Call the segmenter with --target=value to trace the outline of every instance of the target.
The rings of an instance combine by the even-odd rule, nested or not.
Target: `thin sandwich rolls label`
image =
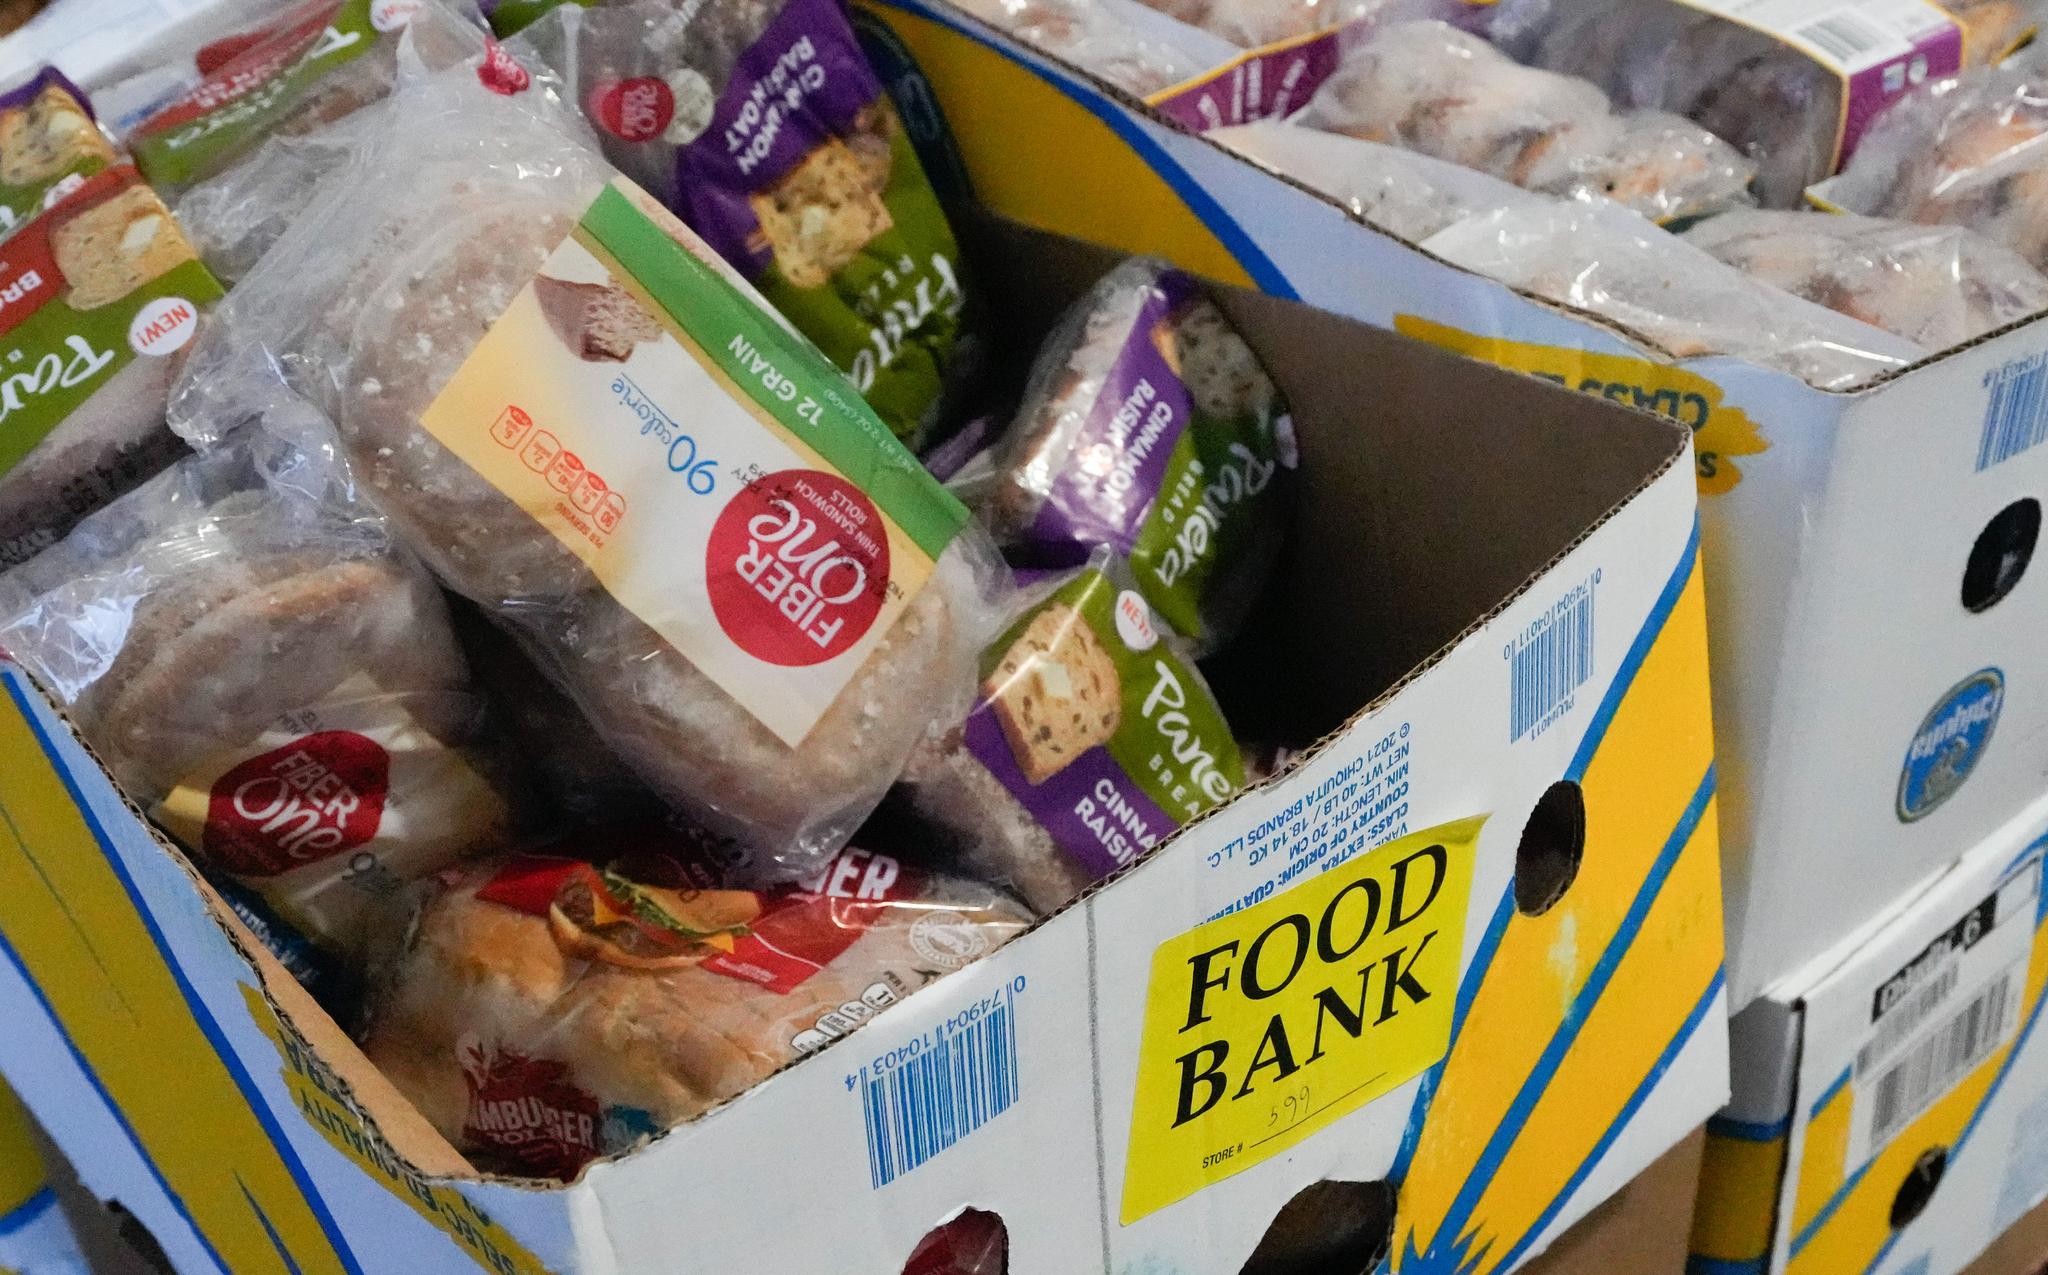
[[[1280,1153],[1426,1070],[1447,1053],[1481,816],[1423,830],[1356,856],[1256,906],[1218,918],[1161,944],[1153,953],[1120,1216],[1127,1225]]]

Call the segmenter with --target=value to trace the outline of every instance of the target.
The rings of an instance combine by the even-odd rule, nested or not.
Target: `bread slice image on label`
[[[180,265],[197,258],[159,197],[147,186],[133,185],[106,199],[69,216],[50,233],[56,266],[69,284],[66,300],[76,310],[89,310],[121,299]]]
[[[112,147],[71,93],[55,84],[43,88],[29,103],[0,112],[0,181],[10,185],[26,185],[59,175],[81,158],[96,156],[109,164],[116,159]]]
[[[984,683],[983,691],[1023,774],[1033,785],[1043,783],[1088,750],[1106,743],[1116,734],[1121,718],[1122,687],[1114,659],[1095,633],[1074,608],[1063,603],[1050,606],[1035,616]]]
[[[662,331],[658,322],[633,295],[614,282],[607,284],[577,282],[540,275],[534,280],[535,297],[550,327],[578,358],[592,362],[625,362],[641,342],[657,339]]]
[[[895,225],[882,196],[887,183],[886,151],[879,167],[867,145],[859,149],[836,137],[821,144],[771,189],[748,199],[781,272],[790,283],[800,288],[821,288],[856,258],[865,246]]]

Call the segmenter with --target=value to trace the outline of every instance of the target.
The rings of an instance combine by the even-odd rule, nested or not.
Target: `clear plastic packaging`
[[[1750,210],[1708,220],[1686,234],[1687,241],[1747,273],[1806,300],[1886,330],[1933,351],[1945,350],[2048,308],[2048,279],[2011,251],[1964,228],[1928,226],[1852,215]]]
[[[941,420],[951,394],[969,371],[974,344],[966,331],[968,296],[959,244],[903,125],[837,0],[722,0],[718,3],[640,0],[633,3],[565,4],[524,29],[507,47],[556,69],[589,115],[608,159],[692,227],[847,375],[892,430],[915,446]]]
[[[2009,65],[1929,83],[1894,105],[1869,131],[1848,169],[1824,188],[1828,201],[1852,212],[1921,223],[1962,225],[2005,245],[2040,269],[2048,270],[2048,67],[2032,54]]]
[[[1142,599],[1120,582],[1120,572],[1103,552],[1089,568],[1035,583],[1021,592],[1008,629],[983,655],[979,699],[964,721],[920,747],[904,776],[912,808],[938,829],[970,876],[1002,883],[1042,914],[1058,909],[1093,884],[1147,853],[1179,827],[1244,787],[1244,766],[1218,703],[1175,635],[1153,622]]]
[[[1106,544],[1128,563],[1143,597],[1204,656],[1235,636],[1269,573],[1284,535],[1297,453],[1288,407],[1254,352],[1194,279],[1157,261],[1140,259],[1118,266],[1077,303],[1043,343],[1018,415],[994,448],[995,483],[979,509],[1013,563],[1042,568],[1074,568]]]
[[[559,850],[579,857],[523,857],[480,864],[445,874],[423,894],[372,982],[364,1051],[439,1130],[481,1165],[525,1176],[571,1178],[593,1158],[616,1153],[737,1096],[779,1068],[842,1037],[930,982],[993,951],[1029,924],[1022,910],[987,886],[918,872],[886,855],[850,848],[798,886],[766,893],[731,890],[675,833],[611,828],[579,837]]]
[[[1358,218],[1406,241],[1418,243],[1470,216],[1516,206],[1537,206],[1543,198],[1476,170],[1401,148],[1272,120],[1211,131],[1208,138],[1345,204]]]
[[[1924,358],[1932,352],[1882,330],[1786,294],[1731,267],[1623,209],[1559,201],[1539,207],[1506,210],[1466,220],[1423,243],[1422,248],[1446,260],[1557,303],[1599,315],[1680,359],[1725,354],[1789,373],[1820,389],[1850,389]]]
[[[1442,15],[1446,0],[1146,0],[1149,5],[1190,26],[1206,31],[1243,48],[1253,49],[1351,24],[1381,24]]]
[[[984,594],[1002,574],[991,547],[813,349],[776,325],[765,302],[644,196],[620,185],[574,119],[538,93],[496,94],[461,69],[428,78],[392,99],[392,125],[335,178],[233,293],[214,328],[200,338],[175,403],[174,426],[204,446],[219,423],[263,417],[295,387],[330,411],[364,485],[444,583],[511,628],[622,757],[665,799],[714,833],[756,848],[762,879],[802,877],[838,849],[883,796],[927,727],[963,712],[991,619]],[[746,640],[777,624],[759,578],[711,563],[701,539],[605,556],[594,526],[663,527],[724,509],[734,525],[778,531],[785,554],[799,545],[783,473],[731,472],[742,454],[771,455],[775,436],[761,420],[778,413],[776,430],[830,430],[842,473],[804,482],[803,507],[833,489],[848,506],[915,504],[934,565],[927,583],[911,578],[911,545],[899,540],[854,595],[867,610],[832,646],[784,656],[800,669],[782,673],[697,596],[747,607]],[[655,285],[690,289],[688,303],[658,319],[570,234],[601,203],[660,264]],[[475,387],[475,404],[503,414],[507,395],[535,406],[458,435],[425,423],[455,378]],[[713,322],[742,330],[748,357],[731,365],[762,392],[711,380],[678,342],[687,335],[703,358],[730,356],[728,335],[707,346],[691,333]],[[507,460],[491,479],[449,448],[488,429],[494,446],[520,450],[470,453]],[[605,284],[536,277],[562,253],[610,276]],[[791,710],[815,716],[771,729],[765,715],[790,686],[815,688]],[[504,356],[477,353],[496,324],[535,344]],[[594,434],[607,411],[633,414],[621,434]],[[564,461],[553,430],[586,430]],[[603,447],[656,448],[599,460]],[[771,639],[801,643],[804,636],[777,627]],[[552,415],[538,403],[574,397]]]
[[[1442,22],[1413,22],[1384,28],[1351,51],[1294,122],[1322,130],[1402,147],[1475,169],[1530,190],[1581,200],[1609,199],[1661,222],[1694,218],[1748,202],[1753,167],[1738,151],[1696,124],[1659,111],[1616,111],[1598,87],[1582,79],[1519,65],[1478,37]]]
[[[438,589],[353,489],[347,470],[333,456],[245,433],[208,455],[190,457],[80,524],[63,542],[0,579],[0,644],[62,701],[126,793],[202,860],[257,892],[305,934],[344,953],[357,947],[369,907],[406,881],[503,842],[512,813],[467,747],[475,737],[481,709]]]
[[[1190,80],[1228,61],[1236,47],[1203,31],[1175,29],[1184,24],[1140,24],[1118,4],[1101,0],[961,0],[961,7],[1044,52],[1092,72],[1133,96],[1145,98]]]

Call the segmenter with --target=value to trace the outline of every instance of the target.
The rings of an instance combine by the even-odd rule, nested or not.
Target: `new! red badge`
[[[390,762],[383,746],[352,731],[317,732],[235,765],[213,785],[203,839],[203,850],[227,871],[246,876],[274,876],[357,848],[376,836],[388,791]]]
[[[867,634],[879,615],[889,585],[890,555],[885,526],[876,505],[856,486],[833,474],[812,470],[786,470],[765,477],[738,492],[719,515],[707,547],[707,584],[713,611],[727,637],[757,659],[781,667],[804,667],[823,663],[845,653]]]

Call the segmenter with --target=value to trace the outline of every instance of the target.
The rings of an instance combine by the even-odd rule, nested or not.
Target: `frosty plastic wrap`
[[[1188,25],[1211,33],[1243,48],[1257,48],[1348,25],[1373,25],[1441,15],[1457,0],[1145,0],[1151,6]]]
[[[1236,53],[1235,46],[1209,33],[1158,19],[1146,24],[1140,16],[1151,10],[1129,11],[1137,0],[960,0],[962,8],[1051,55],[1092,72],[1134,96],[1149,97],[1220,66]]]
[[[1524,12],[1518,21],[1544,30],[1532,56],[1539,65],[1589,78],[1631,107],[1659,107],[1685,115],[1741,148],[1758,164],[1757,190],[1766,207],[1795,207],[1804,187],[1831,174],[1856,150],[1867,127],[1902,93],[1921,80],[2001,57],[2012,47],[2011,24],[1999,15],[2024,7],[2004,0],[1973,6],[1942,6],[1923,0],[1840,6],[1825,14],[1804,6],[1782,6],[1784,17],[1744,9],[1732,0],[1577,0],[1552,6],[1542,18]],[[1506,0],[1519,9],[1529,0]]]
[[[1518,65],[1478,37],[1441,22],[1414,22],[1388,27],[1349,53],[1295,121],[1310,127],[1404,147],[1493,175],[1518,186],[1574,199],[1607,198],[1661,222],[1695,217],[1748,201],[1752,166],[1739,152],[1697,125],[1660,111],[1615,112],[1600,89],[1584,80]]]
[[[209,455],[189,457],[82,523],[64,542],[0,579],[0,644],[56,694],[127,793],[200,858],[257,891],[308,936],[345,951],[358,943],[368,906],[403,883],[502,839],[510,821],[505,803],[461,749],[472,737],[480,709],[438,591],[422,568],[392,541],[384,521],[354,496],[345,467],[264,436],[241,436]]]
[[[1946,350],[2007,324],[2048,309],[2048,279],[2005,247],[1960,227],[1934,227],[1858,216],[1751,210],[1711,219],[1686,234],[1687,240],[1725,262],[1790,293],[1889,331],[1932,351]]]
[[[1272,120],[1211,131],[1210,139],[1347,205],[1356,217],[1409,242],[1419,242],[1469,216],[1508,207],[1535,205],[1541,198],[1485,173],[1405,149]]]
[[[759,847],[764,878],[802,876],[838,849],[885,792],[926,727],[964,712],[989,617],[982,590],[1001,565],[968,518],[817,353],[677,220],[617,176],[548,99],[532,93],[498,96],[458,69],[395,96],[392,128],[335,180],[233,293],[216,332],[202,339],[178,396],[176,427],[203,442],[214,423],[263,415],[282,393],[278,371],[329,410],[366,486],[446,584],[512,626],[617,751],[665,798],[717,834]]]
[[[1140,592],[1168,623],[1206,655],[1230,641],[1247,614],[1278,552],[1297,455],[1289,410],[1258,358],[1193,278],[1156,261],[1136,260],[1119,267],[1098,283],[1044,342],[1017,418],[994,448],[996,480],[980,511],[1015,564],[1073,568],[1106,544],[1129,562]]]
[[[896,435],[914,442],[937,422],[949,383],[962,373],[955,356],[972,351],[961,330],[966,301],[958,245],[921,162],[837,0],[738,0],[709,4],[641,0],[632,4],[564,5],[524,30],[513,43],[561,72],[596,126],[608,158],[695,230],[846,373]]]
[[[1114,567],[1102,563],[1026,591],[1009,628],[983,655],[980,697],[962,724],[934,738],[915,754],[904,779],[913,807],[947,836],[967,873],[1006,884],[1041,914],[1059,908],[1092,884],[1136,860],[1183,825],[1242,789],[1246,778],[1236,744],[1202,675],[1171,634],[1155,623],[1143,598],[1117,581]]]
[[[1849,211],[1922,223],[1943,223],[1968,227],[2007,246],[2041,269],[2048,269],[2048,71],[2039,55],[2030,55],[2008,66],[1949,78],[1927,85],[1892,108],[1871,130],[1847,171],[1823,188],[1826,200]]]
[[[1449,261],[1566,306],[1594,313],[1654,343],[1670,356],[1683,358],[1726,353],[1788,373],[1823,389],[1849,389],[1919,360],[1931,352],[1887,332],[1788,295],[1725,264],[1623,209],[1558,202],[1541,207],[1507,210],[1467,220],[1429,239],[1421,247]]]
[[[731,889],[663,834],[627,829],[592,833],[563,847],[579,858],[521,857],[447,873],[424,896],[387,966],[374,979],[364,1051],[437,1128],[481,1164],[520,1175],[568,1178],[597,1156],[613,1154],[740,1094],[793,1060],[842,1037],[931,982],[993,951],[1029,923],[1021,909],[985,885],[920,873],[886,855],[849,848],[796,887],[762,893]]]
[[[205,311],[222,294],[165,208],[132,167],[123,163],[94,174],[10,237],[0,269],[0,389],[4,389],[7,429],[0,436],[0,568],[20,563],[54,542],[81,518],[156,473],[184,450],[165,426],[165,403],[176,369]]]
[[[112,143],[99,127],[87,97],[54,67],[44,67],[24,82],[0,94],[0,239],[75,189],[89,177],[118,161]]]

